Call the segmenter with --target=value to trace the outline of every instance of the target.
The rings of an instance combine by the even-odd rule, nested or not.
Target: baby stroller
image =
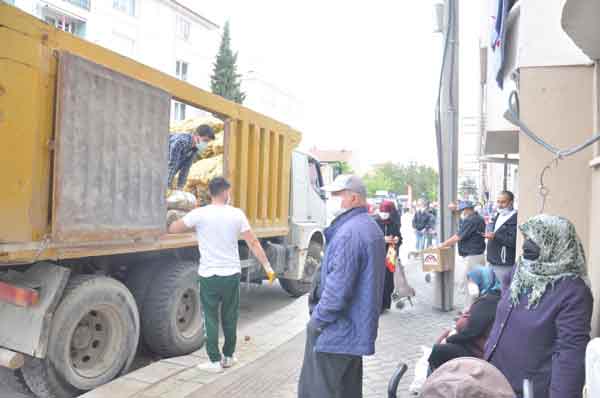
[[[412,298],[415,297],[415,290],[408,283],[405,273],[404,267],[401,262],[399,257],[398,257],[395,268],[394,275],[394,291],[392,294],[392,298],[395,303],[397,309],[404,309],[407,300],[413,306]]]

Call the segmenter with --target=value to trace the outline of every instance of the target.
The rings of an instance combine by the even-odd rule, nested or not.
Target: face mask
[[[342,197],[340,196],[331,196],[328,200],[329,203],[333,212],[334,216],[338,216],[340,214],[344,212],[344,210],[342,207]]]
[[[530,239],[526,239],[524,243],[523,244],[523,257],[527,260],[533,261],[538,259],[540,255],[541,250],[539,246],[534,242]]]
[[[208,143],[203,141],[201,141],[196,144],[196,147],[198,151],[198,155],[202,154],[207,147],[208,145]]]
[[[477,284],[473,282],[469,282],[467,286],[467,290],[469,295],[473,297],[478,297],[480,292],[479,288]]]
[[[384,212],[380,212],[379,215],[382,220],[388,220],[390,217],[390,213]]]
[[[503,216],[506,216],[511,213],[512,210],[509,208],[501,208],[503,209],[498,209],[498,213]]]

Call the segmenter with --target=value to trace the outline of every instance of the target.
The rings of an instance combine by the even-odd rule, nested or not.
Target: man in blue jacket
[[[385,269],[385,247],[384,236],[375,221],[369,216],[366,206],[366,189],[360,178],[350,175],[341,175],[326,189],[332,193],[331,200],[337,203],[336,207],[340,209],[330,227],[325,230],[327,246],[321,269],[320,284],[311,295],[312,313],[308,326],[304,360],[299,382],[298,398],[362,398],[362,356],[374,354],[380,311],[382,303]]]

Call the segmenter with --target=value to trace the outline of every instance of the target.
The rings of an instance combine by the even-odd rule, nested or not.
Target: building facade
[[[572,156],[556,161],[556,155],[524,135],[520,129],[504,120],[503,116],[508,107],[509,94],[513,91],[518,92],[519,102],[514,106],[522,123],[548,144],[556,148],[565,149],[581,144],[600,130],[600,31],[596,19],[600,12],[600,3],[595,0],[529,0],[510,2],[510,10],[504,15],[506,28],[500,42],[488,41],[490,49],[487,53],[489,70],[485,96],[488,125],[481,145],[493,154],[507,153],[518,160],[519,223],[540,212],[565,216],[574,223],[585,247],[591,286],[595,300],[594,318],[592,324],[594,336],[600,334],[600,269],[596,266],[600,261],[600,248],[595,244],[600,237],[600,145],[596,144]],[[487,14],[482,17],[490,31],[494,17],[493,8],[498,9],[498,0],[492,1]],[[543,183],[548,193],[544,202],[540,193],[541,176],[545,169]]]
[[[220,27],[196,11],[174,0],[3,0],[43,20],[59,29],[66,31],[171,75],[175,76],[205,90],[210,90],[210,76],[212,72],[212,63],[217,52],[220,36]],[[204,114],[204,112],[174,101],[171,114],[172,122]]]

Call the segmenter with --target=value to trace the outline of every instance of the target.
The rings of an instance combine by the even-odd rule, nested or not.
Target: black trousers
[[[451,360],[462,357],[470,357],[474,354],[468,349],[462,345],[458,344],[447,343],[445,344],[437,344],[433,346],[432,352],[429,358],[429,363],[432,370],[434,370],[441,366],[445,363]]]
[[[385,273],[385,277],[383,295],[382,307],[382,311],[391,308],[392,298],[391,296],[394,290],[394,273],[390,272],[386,266]]]
[[[304,360],[300,376],[298,388],[298,398],[362,398],[363,365],[361,356],[345,355],[339,354],[321,353],[314,350],[316,341],[318,337],[317,332],[308,327],[307,332]]]

